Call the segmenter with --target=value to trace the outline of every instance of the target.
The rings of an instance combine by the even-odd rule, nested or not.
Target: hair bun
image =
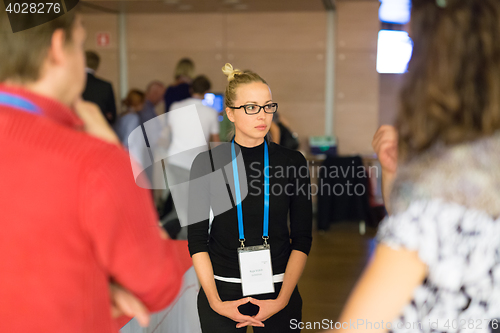
[[[229,82],[233,80],[235,75],[237,74],[241,74],[243,73],[241,70],[237,69],[233,69],[233,67],[230,63],[226,63],[222,68],[222,72],[227,76]]]

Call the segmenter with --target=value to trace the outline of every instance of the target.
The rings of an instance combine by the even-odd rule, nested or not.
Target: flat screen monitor
[[[224,97],[223,94],[213,93],[209,93],[205,94],[204,99],[202,102],[205,105],[214,108],[218,112],[222,112],[223,110]]]
[[[411,57],[413,49],[413,44],[407,32],[403,31],[389,30],[380,30],[378,37],[377,60],[377,73],[393,73],[398,74],[407,72],[408,63]]]
[[[205,94],[204,99],[202,102],[205,105],[211,107],[216,110],[219,114],[218,118],[220,122],[224,119],[223,118],[222,112],[224,108],[224,95],[219,93],[209,93]]]

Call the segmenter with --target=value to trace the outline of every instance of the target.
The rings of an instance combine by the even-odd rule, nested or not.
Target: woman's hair
[[[425,151],[435,143],[439,142],[449,145],[468,141],[491,135],[500,128],[500,0],[413,0],[410,32],[414,45],[412,58],[409,64],[406,82],[401,94],[401,108],[396,124],[399,135],[399,151],[402,160],[406,160]]]
[[[234,102],[236,99],[236,91],[238,87],[242,84],[246,84],[254,82],[261,82],[267,85],[267,82],[261,77],[257,74],[253,72],[248,70],[242,71],[238,69],[233,69],[233,67],[230,63],[226,63],[222,68],[222,72],[226,75],[228,80],[228,84],[225,91],[224,98],[224,108],[234,106]],[[235,132],[234,128],[234,124],[232,124],[232,128],[229,131],[226,139],[230,140],[229,139],[234,136]]]
[[[238,69],[233,69],[233,67],[230,63],[226,63],[224,67],[222,67],[222,72],[226,75],[228,80],[228,84],[225,91],[224,101],[225,107],[234,106],[234,102],[236,98],[236,91],[238,87],[242,84],[246,84],[254,82],[261,82],[267,85],[267,82],[261,77],[257,74],[251,71],[242,71]]]
[[[174,76],[176,80],[182,76],[186,77],[191,78],[194,76],[194,64],[192,60],[188,58],[183,58],[177,63],[175,71]]]

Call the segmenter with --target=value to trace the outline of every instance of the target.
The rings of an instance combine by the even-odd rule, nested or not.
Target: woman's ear
[[[229,120],[234,123],[234,113],[233,115],[234,110],[228,107],[226,107],[225,112],[226,110],[226,114]]]

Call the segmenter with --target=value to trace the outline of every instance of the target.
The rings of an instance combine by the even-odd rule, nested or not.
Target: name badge
[[[268,244],[267,246],[262,245],[258,246],[245,247],[238,249],[238,254],[243,296],[247,296],[259,294],[271,293],[275,292],[273,280],[273,277],[270,248]]]

